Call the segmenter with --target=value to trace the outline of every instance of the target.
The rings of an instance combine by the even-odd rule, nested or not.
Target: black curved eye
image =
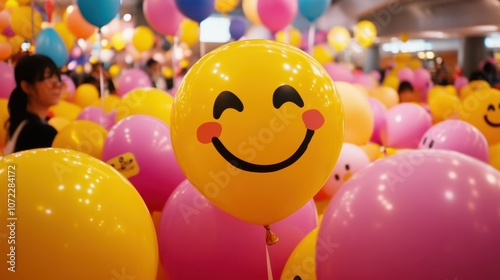
[[[302,278],[301,277],[297,275],[297,276],[294,277],[293,280],[302,280]]]
[[[425,145],[427,138],[425,137],[422,144]]]
[[[291,86],[287,85],[282,85],[276,89],[273,95],[273,106],[277,109],[287,102],[291,102],[302,108],[304,105],[304,103],[301,97],[297,91]]]
[[[336,174],[335,177],[335,178],[338,182],[340,179],[339,175]]]
[[[348,172],[350,170],[350,166],[347,164],[345,167],[345,168]]]
[[[429,145],[429,148],[432,148],[434,144],[434,140],[432,140]]]
[[[236,110],[240,112],[242,112],[244,108],[243,104],[239,98],[233,93],[229,91],[222,91],[217,97],[214,104],[213,112],[213,116],[215,119],[219,119],[222,114],[226,109],[230,109],[231,108]]]
[[[491,104],[489,105],[487,110],[490,111],[495,111],[495,107]]]

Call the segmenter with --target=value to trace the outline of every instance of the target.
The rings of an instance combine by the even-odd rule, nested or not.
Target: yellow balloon
[[[300,46],[302,40],[302,36],[299,30],[295,28],[293,28],[288,31],[280,31],[276,33],[276,40],[280,42],[289,44],[296,47]]]
[[[167,67],[162,70],[162,72],[163,76],[168,79],[172,78],[174,73],[173,72],[172,68],[168,67]]]
[[[25,39],[22,37],[18,35],[14,35],[14,36],[8,38],[8,42],[9,42],[12,48],[12,55],[14,55],[18,54],[21,50],[21,46]]]
[[[305,280],[317,280],[316,271],[316,261],[317,243],[319,228],[316,228],[303,238],[301,241],[292,252],[287,261],[283,270],[280,280],[294,280],[298,279]],[[328,255],[330,251],[324,251],[334,249],[332,248],[324,248],[320,247],[322,255]]]
[[[500,144],[495,144],[497,145],[490,146],[489,150],[490,156],[490,165],[491,165],[495,168],[500,171]]]
[[[412,58],[412,54],[410,53],[405,53],[401,52],[399,53],[394,55],[394,61],[398,64],[402,66],[400,67],[406,67],[406,66],[410,61]]]
[[[374,125],[373,114],[367,97],[354,86],[345,82],[335,82],[337,89],[340,94],[344,106],[345,116],[345,137],[344,141],[350,143],[358,145],[362,145],[367,144],[373,133]]]
[[[465,98],[459,110],[460,118],[465,121],[473,125],[483,133],[487,140],[490,146],[500,143],[500,90],[490,88],[486,89],[477,90],[472,94]]]
[[[0,193],[5,199],[0,200],[0,217],[5,223],[1,232],[6,233],[2,246],[4,261],[3,268],[0,272],[0,279],[22,280],[33,279],[112,279],[132,276],[138,279],[155,280],[158,263],[158,248],[155,230],[150,214],[142,198],[130,182],[110,166],[85,154],[69,150],[48,148],[31,150],[12,154],[4,157],[0,161]],[[7,239],[12,240],[7,247]],[[9,271],[10,266],[15,272]]]
[[[115,109],[117,111],[116,122],[117,122],[129,116],[136,115],[146,115],[158,118],[166,124],[170,126],[170,118],[173,101],[173,97],[167,93],[159,89],[153,88],[139,88],[141,89],[136,89],[126,94],[122,99]]]
[[[385,86],[381,86],[369,91],[369,96],[378,100],[388,109],[398,104],[399,104],[399,97],[397,92],[394,88]]]
[[[226,14],[232,11],[239,5],[240,1],[241,0],[215,0],[215,10],[216,10],[222,14]]]
[[[377,36],[377,31],[376,27],[371,21],[363,20],[357,24],[354,30],[354,37],[359,44],[364,47],[369,47],[373,44],[375,39]]]
[[[393,89],[397,91],[399,87],[400,82],[397,76],[394,75],[390,75],[384,78],[382,85],[385,87],[388,87]],[[398,98],[399,100],[399,95]]]
[[[135,28],[135,31],[132,39],[132,43],[136,50],[142,53],[152,48],[154,44],[155,40],[155,37],[153,32],[149,27],[145,26],[139,26]]]
[[[327,63],[332,62],[334,58],[330,51],[329,51],[327,47],[319,45],[313,48],[313,52],[312,54],[313,58],[317,60],[320,64],[324,65]]]
[[[199,40],[199,24],[196,22],[188,19],[184,19],[180,24],[180,37],[179,35],[180,40],[190,46],[192,46],[196,44]]]
[[[400,37],[401,41],[403,42],[407,42],[409,39],[409,34],[407,33],[402,33]]]
[[[127,43],[124,37],[122,32],[118,32],[114,34],[113,35],[111,39],[112,47],[117,51],[121,51],[126,47],[126,43]]]
[[[114,78],[118,77],[118,76],[121,72],[121,67],[119,65],[113,64],[115,65],[111,65],[109,69],[109,74],[110,74],[112,78]]]
[[[422,64],[420,60],[420,59],[417,58],[413,58],[409,61],[408,65],[412,70],[416,70],[417,69],[422,68]]]
[[[13,10],[11,17],[11,27],[15,34],[19,35],[26,39],[33,39],[40,32],[42,23],[42,17],[40,13],[36,10],[32,10],[32,8],[28,6],[19,6]],[[33,22],[32,19],[32,11],[33,13]]]
[[[72,102],[82,108],[95,105],[99,103],[99,92],[97,88],[92,84],[81,84],[81,85],[77,87],[75,92],[73,98]]]
[[[71,122],[70,120],[60,117],[53,117],[47,122],[52,126],[58,131],[60,131],[70,124]]]
[[[18,4],[21,5],[26,5],[30,4],[31,0],[17,0]]]
[[[104,142],[108,132],[105,128],[98,124],[87,120],[76,120],[71,123],[58,132],[52,143],[52,147],[59,148],[69,149],[81,152],[87,154],[101,160]]]
[[[428,104],[429,102],[429,108],[433,117],[433,122],[436,123],[452,118],[458,118],[458,113],[460,105],[460,100],[456,95],[446,94],[439,94],[441,95],[436,95],[429,99]]]
[[[258,14],[257,8],[257,4],[258,0],[242,0],[242,7],[244,15],[246,16],[248,20],[255,24],[262,25],[262,23]]]
[[[364,150],[368,157],[370,162],[372,162],[378,159],[380,159],[384,157],[384,154],[381,146],[375,143],[371,143],[371,142],[367,144],[359,147]]]
[[[244,40],[227,44],[216,49],[194,64],[181,83],[173,105],[171,133],[173,148],[181,167],[192,184],[209,200],[223,210],[244,221],[259,225],[269,225],[289,216],[309,201],[320,189],[331,173],[339,155],[343,140],[343,109],[340,97],[329,75],[319,63],[297,48],[271,40]],[[201,158],[211,159],[205,161],[191,160],[194,153]],[[266,67],[262,67],[262,61],[266,61]]]
[[[347,28],[346,28],[342,26],[337,26],[332,28],[329,32],[327,36],[328,43],[338,52],[342,52],[349,44],[351,39],[351,36]]]
[[[60,23],[56,23],[54,28],[61,38],[65,44],[67,49],[70,51],[72,50],[75,44],[75,37],[68,28],[66,24],[63,22],[58,22]]]
[[[445,86],[437,85],[436,85],[429,90],[428,95],[428,100],[432,99],[436,96],[443,95],[454,95],[450,93],[452,92],[448,90],[447,90]]]
[[[7,130],[4,124],[6,123],[10,116],[8,110],[8,99],[4,98],[0,98],[0,125],[1,123],[0,130],[0,149],[1,151],[6,142],[7,136]]]
[[[76,119],[80,113],[82,109],[81,107],[72,103],[66,102],[68,101],[61,100],[59,103],[51,107],[50,110],[53,113],[54,117],[60,117],[72,121]]]
[[[111,94],[104,97],[104,105],[103,110],[105,113],[109,113],[117,108],[119,105],[121,101],[121,98],[115,94]]]
[[[19,7],[19,3],[15,0],[7,0],[5,3],[5,9],[12,13],[15,9]]]
[[[491,87],[489,83],[485,81],[481,80],[475,80],[477,81],[472,81],[467,85],[463,87],[460,91],[460,97],[462,101],[466,99],[469,95],[474,94],[474,92],[479,91],[485,89],[490,89]]]

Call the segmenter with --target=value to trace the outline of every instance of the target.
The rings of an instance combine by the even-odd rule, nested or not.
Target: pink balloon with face
[[[363,149],[356,145],[349,143],[344,143],[335,167],[327,181],[314,198],[317,201],[319,201],[331,198],[351,176],[363,168],[371,162]]]
[[[419,149],[432,149],[451,150],[470,156],[487,163],[489,162],[489,150],[487,141],[483,134],[476,128],[472,125],[462,120],[446,120],[431,127],[422,137],[419,145]]]

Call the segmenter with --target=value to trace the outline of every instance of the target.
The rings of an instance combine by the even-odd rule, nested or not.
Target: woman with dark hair
[[[50,58],[39,54],[22,57],[17,63],[15,70],[15,77],[16,87],[11,94],[8,103],[8,109],[10,116],[7,122],[8,141],[3,151],[4,155],[20,151],[37,148],[51,147],[53,140],[57,133],[56,129],[48,124],[48,115],[50,107],[57,104],[61,98],[63,86],[58,68]]]

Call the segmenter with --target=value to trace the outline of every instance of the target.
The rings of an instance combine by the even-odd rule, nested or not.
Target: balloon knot
[[[278,242],[279,241],[279,237],[273,232],[271,230],[269,225],[265,225],[266,233],[266,244],[270,246]]]

